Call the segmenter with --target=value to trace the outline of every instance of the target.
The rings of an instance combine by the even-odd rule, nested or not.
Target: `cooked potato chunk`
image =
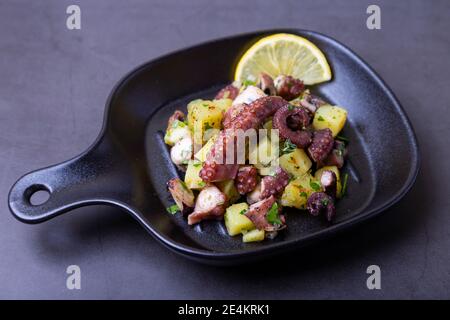
[[[231,107],[233,100],[226,98],[222,98],[224,99],[217,99],[213,100],[213,103],[218,107],[224,112],[225,112]]]
[[[200,189],[204,187],[205,187],[206,183],[200,178],[199,173],[202,168],[202,163],[198,161],[194,160],[190,160],[188,163],[187,170],[185,176],[185,183],[189,189]]]
[[[243,237],[243,242],[245,243],[252,242],[256,242],[264,240],[265,236],[265,232],[262,228],[262,230],[255,229],[247,232],[244,232]]]
[[[339,169],[335,166],[326,166],[316,171],[315,176],[315,178],[319,181],[320,181],[323,171],[329,170],[334,172],[336,174],[336,178],[337,184],[336,191],[337,195],[335,195],[339,198],[340,196],[341,198],[342,186]]]
[[[229,235],[232,236],[239,234],[245,231],[251,230],[255,228],[251,220],[244,215],[245,211],[248,210],[248,203],[239,203],[231,206],[226,209],[226,212],[224,217],[225,225],[227,229]]]
[[[196,153],[194,157],[198,160],[202,162],[204,162],[206,159],[209,152],[214,144],[215,141],[217,137],[217,135],[214,135],[214,136],[210,138],[204,146]]]
[[[215,131],[220,129],[223,115],[223,110],[211,101],[198,99],[193,101],[189,103],[187,107],[188,111],[188,124],[189,128],[193,131],[194,139],[194,144],[201,145],[205,142],[212,136],[207,134]],[[217,129],[215,130],[209,130],[211,129]]]
[[[249,152],[249,163],[255,165],[259,169],[265,167],[270,166],[272,160],[276,159],[278,155],[278,143],[272,142],[269,138],[265,137],[260,140],[257,146],[250,149]]]
[[[175,120],[172,124],[166,131],[164,138],[164,142],[169,145],[172,146],[179,141],[186,137],[190,137],[191,133],[188,127],[184,122],[177,120]]]
[[[217,187],[226,195],[227,199],[227,204],[231,205],[232,204],[236,202],[240,197],[240,195],[236,187],[235,188],[234,180],[224,180],[226,181],[221,181],[216,183]]]
[[[279,161],[281,168],[287,172],[294,177],[298,177],[302,176],[310,170],[312,163],[306,152],[302,149],[295,148],[292,152],[285,154],[280,157]]]
[[[296,178],[289,183],[284,190],[281,198],[281,202],[282,206],[290,207],[294,207],[298,209],[306,209],[306,205],[308,197],[314,192],[321,191],[320,182],[314,178],[311,174],[308,173]]]
[[[317,110],[314,117],[313,121],[313,125],[314,129],[318,130],[328,128],[332,131],[333,137],[335,137],[341,131],[345,124],[347,116],[347,111],[341,107],[328,105],[324,105]]]

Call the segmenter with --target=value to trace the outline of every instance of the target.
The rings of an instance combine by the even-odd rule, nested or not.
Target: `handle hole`
[[[50,192],[47,187],[46,187],[42,185],[33,185],[26,190],[25,194],[29,201],[31,205],[35,206],[39,206],[45,203],[49,200],[50,196]]]

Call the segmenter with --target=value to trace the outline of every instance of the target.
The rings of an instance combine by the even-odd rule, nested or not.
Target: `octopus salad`
[[[175,204],[166,209],[172,214],[180,214],[186,217],[188,225],[194,225],[206,220],[223,220],[229,236],[242,235],[243,242],[255,242],[274,237],[290,225],[285,207],[296,208],[288,214],[310,214],[331,223],[336,215],[336,201],[346,194],[347,176],[341,172],[347,153],[347,139],[339,135],[346,122],[347,112],[344,108],[331,105],[319,96],[312,94],[303,80],[287,74],[272,75],[261,71],[257,76],[243,81],[235,81],[221,89],[212,100],[197,99],[187,104],[187,113],[177,109],[169,118],[164,140],[169,147],[171,161],[185,174],[183,179],[176,177],[169,180],[167,186]],[[251,140],[249,132],[256,132]]]

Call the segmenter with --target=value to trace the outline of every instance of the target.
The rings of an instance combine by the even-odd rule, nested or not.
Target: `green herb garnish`
[[[268,212],[266,217],[268,222],[274,225],[281,225],[282,223],[279,217],[278,210],[278,204],[275,202],[272,206]]]
[[[248,210],[244,209],[239,212],[241,215],[244,215],[247,211]]]
[[[307,193],[303,191],[303,192],[300,193],[300,196],[306,198],[307,198]]]
[[[341,193],[341,197],[343,197],[346,193],[347,189],[348,175],[349,177],[348,173],[346,173],[343,178],[343,183]]]
[[[320,183],[319,185],[318,183],[311,180],[310,181],[310,187],[315,191],[320,191],[321,189]]]
[[[339,135],[338,134],[335,138],[337,139],[348,143],[349,141],[349,139],[343,136]]]
[[[203,181],[202,181],[198,183],[199,188],[200,187],[203,187],[207,184]]]
[[[285,140],[283,147],[281,151],[282,155],[285,154],[287,154],[293,152],[297,147],[296,145],[292,143],[288,138],[287,140]]]
[[[319,116],[318,119],[318,121],[325,121],[325,119],[321,116]]]
[[[294,106],[291,104],[288,105],[288,110],[291,111],[294,109]]]
[[[254,81],[249,80],[245,80],[242,82],[243,86],[255,86],[256,84],[256,82]]]
[[[208,123],[210,122],[206,122],[205,125],[205,130],[208,130],[214,128]]]
[[[175,204],[173,205],[172,205],[166,208],[167,212],[171,214],[175,214],[176,212],[180,211],[179,207]]]
[[[201,162],[197,162],[199,163],[194,163],[193,165],[194,167],[198,167],[201,166]]]
[[[322,199],[322,201],[321,201],[324,206],[327,206],[329,202],[328,199]]]
[[[182,121],[178,120],[174,120],[172,124],[172,128],[183,127],[187,126],[186,125],[186,123]]]

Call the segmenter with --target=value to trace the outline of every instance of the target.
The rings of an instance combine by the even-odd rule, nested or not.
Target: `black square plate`
[[[129,212],[156,238],[176,252],[199,261],[216,264],[235,264],[265,257],[303,246],[315,240],[323,239],[335,233],[378,214],[402,198],[414,183],[419,167],[419,155],[415,135],[405,113],[390,89],[371,68],[347,47],[328,37],[315,32],[291,29],[258,32],[235,36],[202,44],[170,54],[142,65],[123,78],[113,91],[107,102],[103,129],[97,141],[83,154],[61,164],[29,173],[18,180],[11,190],[9,200],[10,209],[19,220],[29,223],[41,222],[77,207],[99,203],[120,206]],[[337,203],[337,220],[331,225],[300,211],[287,211],[288,228],[275,239],[256,243],[242,243],[239,237],[228,237],[222,221],[206,221],[192,227],[179,215],[172,216],[164,209],[172,203],[166,188],[166,181],[179,174],[171,163],[162,135],[168,118],[175,109],[184,108],[191,99],[212,97],[222,86],[231,82],[236,64],[243,52],[260,38],[277,32],[294,33],[309,39],[325,53],[333,72],[333,81],[311,88],[333,104],[345,107],[348,111],[348,121],[342,134],[350,139],[348,160],[344,170],[349,173],[348,195]],[[38,190],[47,190],[50,194],[49,200],[40,206],[31,205],[30,196]]]

